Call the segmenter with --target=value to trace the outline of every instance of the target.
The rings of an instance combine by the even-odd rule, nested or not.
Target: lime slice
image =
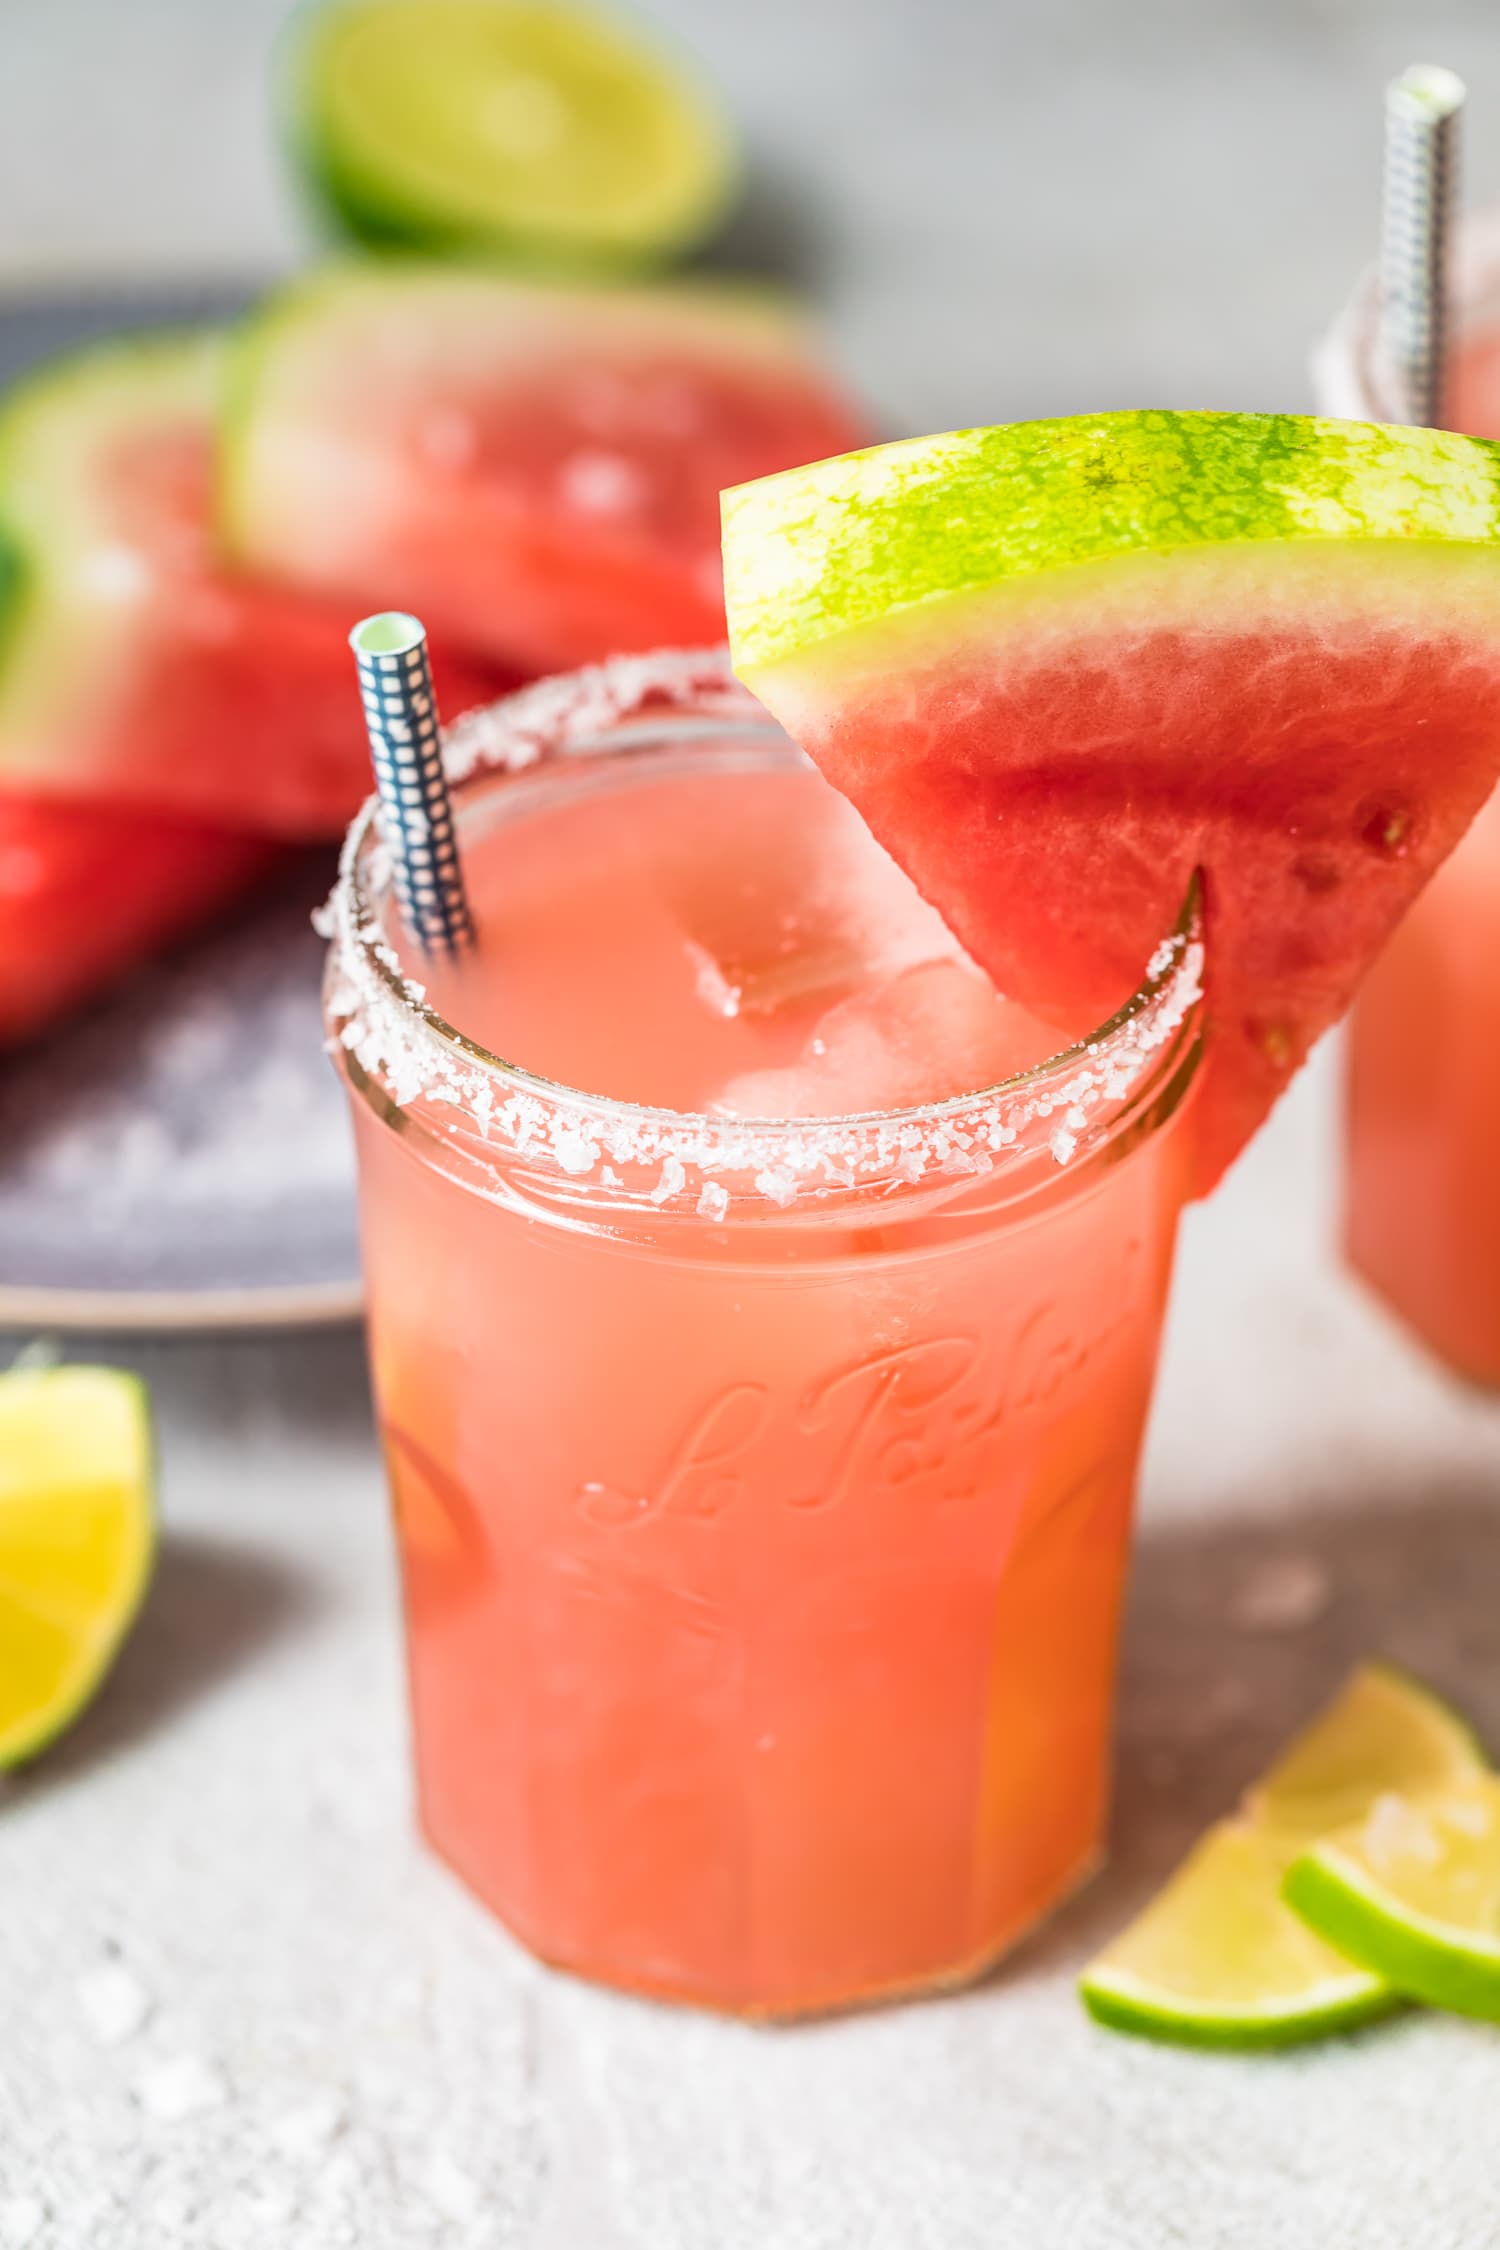
[[[1238,2047],[1286,2045],[1371,2020],[1399,2003],[1386,1984],[1321,1941],[1283,1902],[1280,1888],[1296,1848],[1245,1819],[1230,1819],[1213,1827],[1149,1907],[1089,1968],[1079,1986],[1089,2012],[1109,2027],[1189,2044]]]
[[[1372,1663],[1356,1672],[1333,1703],[1300,1733],[1269,1772],[1247,1792],[1244,1810],[1257,1824],[1308,1841],[1363,1815],[1379,1794],[1439,1792],[1490,1775],[1484,1750],[1467,1722],[1423,1684],[1392,1666]]]
[[[47,1370],[15,1369],[0,1376],[0,1768],[17,1764],[47,1746],[88,1703],[124,1638],[149,1580],[154,1544],[150,1432],[145,1389],[136,1378],[112,1369],[70,1366]]]
[[[692,75],[616,20],[586,8],[533,0],[336,0],[304,17],[290,61],[296,138],[312,184],[347,227],[364,240],[438,249],[488,250],[564,264],[653,262],[687,248],[711,231],[729,205],[739,174],[734,138],[716,100]]]
[[[1112,2027],[1192,2044],[1249,2047],[1287,2044],[1371,2020],[1399,2003],[1390,1981],[1338,1950],[1287,1906],[1281,1890],[1288,1871],[1315,1838],[1368,1811],[1394,1788],[1480,1786],[1486,1771],[1477,1743],[1461,1721],[1425,1689],[1384,1666],[1362,1669],[1247,1796],[1239,1814],[1213,1828],[1153,1903],[1085,1972],[1080,1991],[1092,2015]]]
[[[1486,2020],[1500,2020],[1500,1780],[1473,1777],[1431,1794],[1381,1793],[1360,1819],[1318,1842],[1295,1860],[1285,1879],[1285,1895],[1312,1930],[1409,1998]]]

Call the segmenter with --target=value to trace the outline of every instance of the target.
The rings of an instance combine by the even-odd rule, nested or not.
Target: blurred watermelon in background
[[[621,651],[718,639],[724,630],[718,494],[729,486],[863,444],[871,433],[822,370],[803,316],[776,293],[699,282],[629,290],[512,282],[472,269],[397,261],[341,265],[314,274],[272,300],[241,334],[222,453],[224,538],[241,564],[316,596],[352,595],[367,609],[399,604],[420,614],[438,641],[535,672],[564,669]]]
[[[739,171],[734,138],[713,96],[647,38],[596,12],[502,0],[335,0],[295,16],[282,72],[294,154],[322,210],[358,237],[400,247],[340,258],[271,292],[241,322],[97,342],[34,370],[0,404],[0,852],[0,1042],[26,1036],[260,881],[278,860],[266,839],[336,838],[369,788],[368,763],[346,634],[366,609],[415,608],[431,629],[438,694],[447,716],[539,673],[627,650],[723,635],[717,506],[720,488],[864,443],[870,429],[823,366],[802,312],[775,291],[701,279],[631,284],[622,269],[661,262],[700,242],[730,208]]]
[[[113,797],[295,838],[336,835],[368,791],[368,754],[346,646],[357,605],[312,602],[222,561],[215,528],[216,439],[226,347],[216,331],[181,331],[94,345],[18,384],[0,417],[0,532],[12,562],[7,630],[0,646],[0,784]],[[515,685],[515,674],[440,647],[434,652],[438,683],[447,706],[456,709]]]
[[[242,898],[280,865],[281,854],[264,838],[99,801],[85,806],[0,791],[0,1043],[23,1040],[115,978],[141,956],[191,931]]]

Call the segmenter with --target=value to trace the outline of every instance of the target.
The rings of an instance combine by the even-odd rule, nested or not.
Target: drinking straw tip
[[[1387,92],[1388,107],[1414,119],[1438,121],[1456,115],[1466,100],[1466,84],[1455,72],[1441,65],[1412,64],[1390,83]]]
[[[376,614],[363,620],[354,627],[349,636],[349,644],[357,656],[404,655],[421,646],[425,639],[425,629],[417,618],[408,613],[391,611]]]

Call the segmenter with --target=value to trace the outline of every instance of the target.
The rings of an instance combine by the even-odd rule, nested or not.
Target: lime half
[[[1286,1895],[1310,1928],[1409,1998],[1487,2020],[1500,2020],[1500,1781],[1470,1777],[1431,1794],[1381,1793],[1360,1820],[1321,1840],[1296,1859],[1286,1878]]]
[[[48,1370],[16,1369],[0,1376],[0,1767],[15,1765],[46,1747],[89,1702],[125,1636],[149,1581],[154,1545],[151,1442],[145,1387],[129,1374],[101,1368],[68,1366]]]
[[[650,263],[691,247],[722,219],[739,178],[735,140],[717,101],[696,78],[612,16],[549,0],[333,0],[308,10],[295,27],[290,76],[297,144],[315,190],[350,230],[364,240],[442,250],[493,251],[543,264]]]
[[[1368,2021],[1399,2003],[1391,1980],[1339,1948],[1326,1923],[1314,1930],[1282,1897],[1288,1872],[1313,1840],[1368,1812],[1393,1790],[1483,1787],[1486,1768],[1476,1741],[1461,1720],[1427,1690],[1382,1666],[1362,1669],[1247,1796],[1239,1814],[1213,1828],[1152,1904],[1085,1972],[1080,1991],[1091,2013],[1114,2028],[1200,2045],[1251,2047],[1289,2044]]]

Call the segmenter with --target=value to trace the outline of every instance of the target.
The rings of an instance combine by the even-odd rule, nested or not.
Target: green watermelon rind
[[[312,284],[308,275],[267,294],[236,326],[230,335],[220,396],[213,505],[214,531],[223,552],[232,559],[238,554],[248,513],[248,464],[255,416],[263,375],[284,329],[297,319],[301,294]]]
[[[0,507],[15,472],[17,448],[35,416],[51,417],[70,395],[89,412],[90,420],[109,418],[121,388],[145,375],[156,375],[180,397],[179,380],[194,359],[208,363],[222,353],[229,331],[214,325],[179,324],[118,332],[57,352],[34,363],[0,396]]]
[[[722,226],[742,190],[742,167],[734,134],[712,87],[677,55],[657,58],[685,96],[690,85],[695,119],[702,133],[703,156],[695,191],[643,237],[445,217],[420,195],[405,187],[391,168],[367,161],[342,144],[319,99],[322,52],[336,34],[339,9],[322,0],[300,0],[280,38],[276,71],[282,139],[312,209],[354,242],[376,251],[402,248],[437,257],[484,253],[524,270],[584,275],[648,273],[668,265],[702,245]]]
[[[34,576],[25,545],[0,518],[0,691],[2,695],[5,676],[25,628],[25,622],[34,587]]]
[[[182,324],[146,330],[125,330],[52,355],[30,366],[0,399],[0,725],[4,724],[6,696],[25,653],[29,631],[40,622],[49,594],[49,564],[65,550],[71,521],[65,504],[48,505],[41,514],[20,504],[14,483],[20,466],[35,459],[34,439],[39,425],[73,413],[91,430],[117,417],[124,423],[134,415],[140,382],[157,376],[174,400],[184,396],[187,380],[202,380],[193,363],[203,361],[205,370],[223,352],[223,330]],[[79,449],[75,460],[82,469],[81,488],[87,496],[87,450]]]
[[[1480,545],[1500,538],[1500,444],[1450,433],[1286,415],[1266,416],[1152,411],[964,430],[867,449],[732,489],[723,496],[726,596],[734,664],[744,677],[930,603],[1113,560],[1263,543],[1393,542]]]

